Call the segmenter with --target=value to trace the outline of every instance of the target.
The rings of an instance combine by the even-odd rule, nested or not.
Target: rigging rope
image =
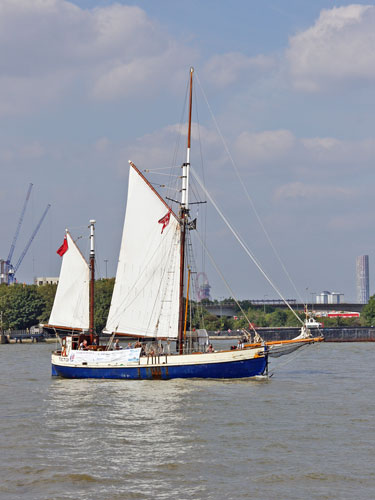
[[[154,263],[150,274],[146,276],[147,280],[145,281],[144,272],[139,274],[138,278],[134,283],[134,287],[140,286],[136,294],[134,294],[134,289],[127,290],[127,293],[122,296],[121,300],[117,305],[116,310],[110,309],[108,316],[107,323],[119,321],[122,313],[125,309],[130,307],[148,287],[149,284],[160,271],[161,268],[164,277],[166,267],[166,263],[169,259],[170,253],[173,253],[173,245],[170,246],[167,254],[163,254],[159,251],[165,243],[162,239],[157,246],[154,246],[153,240],[150,240],[148,249],[145,256],[145,260],[141,267],[145,270],[146,264],[149,266]],[[148,327],[149,329],[152,313],[154,312],[155,302],[152,307]],[[166,233],[174,229],[170,224],[166,229]],[[174,234],[179,235],[177,231]],[[176,236],[172,238],[175,240]],[[158,256],[160,260],[157,260]],[[160,292],[160,287],[158,293]]]
[[[306,348],[312,345],[313,344],[309,343],[298,348],[293,355],[288,356],[288,357],[284,363],[277,363],[277,364],[276,368],[278,369],[282,368],[287,365],[292,361],[298,356],[299,356],[304,348]],[[319,349],[320,345],[320,343],[318,346]]]
[[[282,268],[294,289],[299,298],[302,304],[304,302],[296,286],[286,268],[270,237],[262,221],[251,197],[241,176],[237,166],[231,154],[223,136],[220,129],[207,98],[207,97],[199,80],[197,73],[195,71],[195,76],[200,87],[218,134],[222,141],[225,150],[241,185],[260,226],[266,237],[270,245]]]
[[[301,324],[305,324],[290,305],[279,290],[266,273],[256,259],[243,240],[235,230],[228,220],[224,215],[210,194],[205,187],[197,174],[191,166],[191,172],[203,191],[214,207],[224,222],[247,254],[251,259],[261,273],[268,282],[291,311]]]
[[[263,340],[253,325],[250,321],[246,313],[241,306],[239,302],[235,296],[230,286],[221,272],[214,259],[212,255],[209,251],[202,239],[198,231],[196,229],[196,233],[200,241],[202,246],[205,250],[213,265],[215,269],[223,281],[229,292],[239,308],[256,336]],[[245,329],[243,332],[247,338],[248,341],[251,341],[251,337]]]
[[[186,236],[187,250],[187,263],[191,270],[191,274],[195,274],[195,279],[192,279],[191,285],[192,289],[191,297],[195,299],[195,303],[193,306],[193,301],[194,300],[190,299],[190,313],[192,316],[192,310],[194,306],[196,313],[199,318],[199,324],[205,328],[204,318],[203,313],[203,308],[202,303],[198,302],[197,273],[196,271],[197,267],[195,259],[191,237],[191,233],[192,232],[188,231]],[[204,249],[202,244],[202,248],[204,252]],[[190,325],[192,324],[190,321]]]

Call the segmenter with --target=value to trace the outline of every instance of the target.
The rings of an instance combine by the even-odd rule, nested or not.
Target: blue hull
[[[263,374],[267,365],[267,357],[261,357],[248,360],[216,363],[176,366],[165,366],[130,367],[96,368],[86,367],[62,366],[52,364],[52,376],[60,376],[66,378],[89,378],[112,379],[123,379],[144,380],[161,379],[165,380],[177,378],[204,378],[217,379],[240,378],[252,377]]]

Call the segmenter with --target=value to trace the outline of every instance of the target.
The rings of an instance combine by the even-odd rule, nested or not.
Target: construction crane
[[[39,230],[42,223],[51,205],[48,204],[42,215],[27,244],[20,256],[17,262],[14,266],[11,261],[22,223],[33,184],[30,183],[27,194],[21,214],[13,241],[10,250],[6,263],[7,273],[7,283],[10,284],[15,281],[15,274],[20,266],[28,250],[36,235]]]
[[[30,196],[30,195],[33,185],[34,184],[30,183],[25,200],[18,223],[17,227],[10,249],[8,257],[6,261],[6,264],[7,276],[11,267],[12,267],[11,262],[13,254],[19,234],[22,224],[26,209]],[[9,284],[9,279],[8,282]]]

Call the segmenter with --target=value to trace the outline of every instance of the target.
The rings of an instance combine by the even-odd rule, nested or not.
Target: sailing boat
[[[180,209],[177,215],[135,165],[130,161],[127,203],[122,240],[114,289],[107,322],[104,332],[111,337],[106,347],[95,345],[93,323],[90,319],[88,332],[66,336],[62,349],[52,353],[52,375],[73,378],[165,379],[178,378],[241,378],[261,375],[267,370],[268,356],[267,348],[263,345],[244,349],[207,352],[186,352],[187,338],[184,300],[186,265],[185,258],[186,234],[192,227],[189,217],[189,182],[193,70],[190,70],[189,120],[186,162],[182,166],[182,181]],[[152,343],[147,355],[141,355],[142,351],[139,341],[133,349],[111,350],[112,340],[115,335],[135,338]],[[89,317],[93,319],[94,243],[94,228],[92,223],[91,230],[90,267],[91,271],[90,284]],[[59,293],[59,284],[52,313],[63,310],[64,292]],[[162,341],[176,341],[177,353],[173,354],[162,351]],[[66,270],[65,259],[69,257],[69,248],[63,255],[62,272]],[[51,314],[50,323],[54,324],[55,315]],[[66,329],[68,321],[60,321]],[[70,320],[74,322],[72,315],[68,314]]]

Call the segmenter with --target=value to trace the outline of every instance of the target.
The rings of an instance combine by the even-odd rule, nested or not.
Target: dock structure
[[[29,343],[43,342],[50,338],[56,339],[54,337],[46,336],[42,330],[33,330],[26,329],[22,330],[9,330],[1,332],[1,344],[18,343],[28,342]]]
[[[321,334],[324,336],[326,342],[375,342],[375,327],[337,327],[333,328],[311,329],[312,335]],[[291,340],[300,334],[300,328],[280,327],[281,328],[271,327],[269,328],[257,328],[258,332],[265,341],[274,341]],[[210,332],[210,339],[224,340],[241,338],[242,336],[241,331],[231,331],[229,334],[228,331],[223,331],[219,332]]]
[[[318,334],[323,334],[326,342],[375,342],[375,327],[336,327],[332,328],[311,329],[312,335]],[[58,337],[46,332],[31,332],[27,330],[14,330],[1,333],[1,344],[29,343],[46,342],[56,342]],[[300,334],[300,328],[288,327],[281,327],[279,328],[274,327],[270,328],[257,328],[259,333],[265,341],[291,340]],[[232,331],[208,332],[210,340],[236,340],[242,337],[241,330],[234,330]],[[101,337],[101,341],[105,342],[109,337]]]

